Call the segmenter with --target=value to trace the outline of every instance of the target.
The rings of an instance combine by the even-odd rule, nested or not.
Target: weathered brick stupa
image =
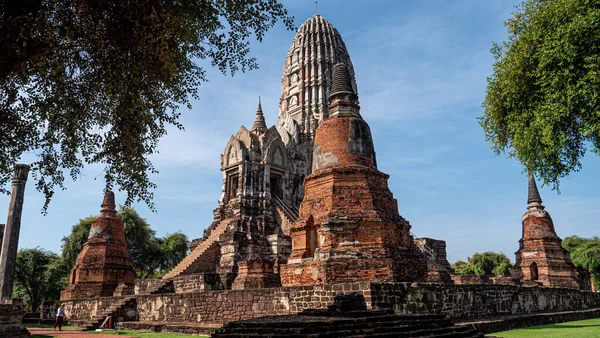
[[[61,300],[84,299],[112,296],[115,290],[119,284],[132,287],[135,279],[135,272],[133,268],[133,262],[126,243],[123,223],[116,216],[114,192],[107,191],[104,198],[100,215],[91,225],[88,240],[84,243],[83,248],[77,259],[74,267],[71,272],[69,284],[61,293]]]
[[[561,247],[561,240],[556,233],[552,219],[542,204],[542,200],[539,194],[534,177],[530,174],[528,190],[528,209],[522,217],[522,223],[523,231],[519,249],[516,253],[516,262],[512,275],[513,279],[523,284],[540,285],[548,287],[561,287],[579,289],[580,287],[577,271],[571,260],[567,251]]]
[[[388,175],[377,170],[376,156],[369,126],[362,118],[359,111],[358,97],[354,91],[347,65],[340,63],[335,65],[331,93],[329,100],[329,116],[317,128],[313,148],[312,174],[305,179],[304,186],[305,195],[300,207],[299,220],[292,225],[292,253],[287,264],[281,267],[282,284],[288,286],[360,281],[376,281],[381,282],[425,280],[427,271],[426,263],[410,239],[410,224],[398,214],[397,203],[387,185]]]

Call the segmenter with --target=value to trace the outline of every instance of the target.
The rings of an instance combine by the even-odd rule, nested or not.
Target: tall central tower
[[[282,88],[279,111],[279,116],[276,127],[288,151],[291,167],[285,196],[296,206],[300,205],[303,195],[302,185],[305,177],[311,173],[312,153],[312,145],[317,125],[327,117],[327,100],[330,94],[332,83],[332,73],[335,64],[342,63],[347,65],[353,90],[358,94],[353,68],[349,54],[339,32],[326,19],[319,15],[314,15],[305,22],[298,30],[292,42],[285,61],[282,79]]]

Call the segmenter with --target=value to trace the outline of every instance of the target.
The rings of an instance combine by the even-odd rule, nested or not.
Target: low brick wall
[[[158,286],[162,285],[163,281],[162,279],[158,278],[149,278],[147,279],[136,279],[134,283],[134,294],[137,295],[146,293],[148,289],[151,289]]]
[[[502,315],[524,314],[551,311],[563,311],[593,308],[600,308],[600,294],[567,289],[534,287],[530,288],[504,285],[455,285],[392,283],[372,283],[365,282],[323,285],[244,290],[227,290],[181,293],[158,295],[137,295],[136,319],[129,315],[123,320],[135,320],[150,322],[187,322],[209,324],[223,324],[233,321],[273,315],[293,314],[308,308],[324,308],[331,304],[336,293],[357,291],[364,294],[368,309],[392,309],[398,313],[437,313],[444,314],[455,320],[462,320]],[[102,298],[97,300],[64,302],[67,315],[72,319],[85,319],[93,317],[99,309],[103,309],[109,306],[115,298]]]
[[[324,308],[333,303],[333,298],[336,293],[358,291],[364,294],[368,304],[369,283],[351,283],[345,284],[260,289],[246,290],[230,290],[181,294],[155,295],[137,296],[139,321],[155,321],[198,322],[210,324],[221,324],[233,321],[253,318],[270,315],[293,314],[308,308]]]
[[[451,278],[456,285],[473,285],[486,284],[490,284],[490,281],[488,277],[475,274],[451,274]]]
[[[203,273],[199,274],[194,274],[177,277],[173,279],[174,288],[176,293],[183,293],[203,291],[222,290],[223,288],[219,275],[215,273]]]
[[[414,285],[397,283],[399,284],[371,284],[371,304],[373,308],[382,309],[393,309],[396,313],[407,314],[417,313],[444,314],[453,319],[481,318],[491,316],[510,314],[522,314],[551,311],[561,311],[594,308],[600,307],[600,300],[598,296],[592,293],[570,289],[537,287],[522,287],[506,285],[456,285],[422,284]]]
[[[99,311],[103,311],[109,308],[113,303],[122,297],[103,297],[89,300],[66,300],[61,302],[64,306],[66,316],[71,322],[75,322],[84,320],[88,320],[95,316]],[[116,321],[133,321],[137,320],[137,308],[134,303],[133,307],[122,309],[117,315]]]
[[[57,301],[44,301],[40,306],[40,319],[50,319],[54,320],[59,306],[59,302]]]

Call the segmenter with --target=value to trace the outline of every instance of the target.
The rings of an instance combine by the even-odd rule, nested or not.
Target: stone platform
[[[230,290],[136,295],[130,306],[117,312],[117,322],[136,321],[162,323],[167,326],[173,323],[204,324],[221,324],[267,316],[292,315],[313,308],[326,309],[338,293],[358,292],[364,295],[367,309],[378,310],[392,310],[398,314],[440,314],[457,321],[491,318],[502,316],[541,313],[555,311],[573,311],[596,308],[600,308],[600,294],[570,289],[535,287],[522,287],[507,285],[456,285],[401,283],[373,283],[362,282],[294,287],[286,287],[244,290]],[[64,301],[65,309],[71,321],[82,320],[87,321],[109,310],[113,304],[123,298],[107,297],[97,299]]]
[[[565,311],[528,314],[512,315],[503,316],[481,319],[457,322],[456,324],[462,326],[472,327],[485,334],[494,332],[498,332],[543,325],[590,319],[596,318],[600,318],[600,309],[586,309],[588,310]]]
[[[135,331],[145,331],[167,333],[178,333],[211,336],[214,331],[222,327],[220,324],[206,324],[183,322],[171,322],[167,323],[163,322],[143,321],[136,321],[134,322],[125,322],[117,323],[116,328],[120,330]]]
[[[484,337],[471,328],[464,326],[454,326],[444,315],[396,315],[391,311],[353,311],[347,316],[333,316],[325,315],[321,312],[309,310],[297,315],[267,317],[231,323],[213,333],[212,338],[265,337],[277,338],[316,337],[322,338],[331,337],[379,337],[383,338],[416,337]]]
[[[20,305],[6,304],[0,304],[0,337],[25,338],[30,338],[30,332],[25,328],[21,324],[22,319],[25,314],[24,308]]]

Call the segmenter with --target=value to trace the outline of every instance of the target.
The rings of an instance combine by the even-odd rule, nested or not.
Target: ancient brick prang
[[[88,240],[84,243],[83,248],[77,259],[74,267],[71,272],[69,284],[61,293],[61,300],[79,299],[112,296],[119,284],[123,284],[122,288],[134,286],[135,272],[133,268],[133,262],[126,243],[123,223],[116,216],[114,193],[108,190],[103,200],[100,216],[91,224]]]
[[[424,280],[427,268],[424,260],[414,251],[410,236],[410,224],[398,214],[397,203],[387,185],[388,175],[376,170],[376,159],[370,129],[359,113],[358,101],[350,83],[345,84],[335,79],[341,75],[349,83],[348,68],[339,63],[334,70],[334,87],[330,98],[329,117],[317,128],[313,154],[313,172],[304,182],[305,195],[300,208],[300,218],[292,225],[292,252],[287,265],[281,266],[282,285],[304,285],[359,281],[407,281]]]
[[[580,288],[580,282],[577,275],[577,270],[570,259],[567,251],[561,247],[561,240],[556,233],[552,219],[544,207],[537,188],[534,177],[530,174],[529,181],[528,209],[522,217],[522,223],[523,231],[519,249],[516,253],[516,262],[513,272],[513,279],[524,284],[538,284],[549,287]]]
[[[304,180],[311,172],[313,142],[317,126],[327,117],[328,109],[328,97],[332,90],[332,76],[334,65],[341,62],[347,65],[353,92],[358,93],[351,58],[341,35],[330,22],[320,15],[316,14],[304,22],[299,28],[288,51],[283,70],[279,115],[276,127],[287,149],[288,159],[291,164],[288,181],[286,185],[286,193],[294,206],[298,207],[303,197],[303,191],[302,187]]]

